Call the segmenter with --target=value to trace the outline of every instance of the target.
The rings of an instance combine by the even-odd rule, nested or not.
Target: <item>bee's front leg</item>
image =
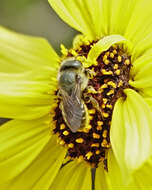
[[[92,69],[85,69],[85,72],[87,76],[89,79],[93,79],[94,77],[95,75],[96,77],[96,74],[94,70]]]

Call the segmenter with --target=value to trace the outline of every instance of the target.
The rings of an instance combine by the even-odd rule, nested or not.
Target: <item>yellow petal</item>
[[[90,1],[86,0],[83,1],[79,0],[49,0],[49,2],[54,10],[57,12],[62,19],[72,27],[86,35],[89,39],[94,40],[97,36],[100,37],[102,33],[101,27],[102,29],[103,24],[102,9],[103,9],[102,4],[103,2],[99,0]],[[102,19],[102,20],[99,21],[99,18]]]
[[[87,59],[88,63],[94,63],[101,53],[109,49],[113,44],[120,43],[124,43],[126,44],[127,42],[129,49],[131,46],[131,44],[123,37],[119,35],[109,35],[111,36],[107,36],[103,38],[93,45],[93,46],[89,52],[88,55]]]
[[[36,70],[40,72],[40,73],[44,72],[48,70],[54,70],[59,67],[58,66],[57,62],[59,58],[58,57],[58,56],[50,45],[45,39],[38,37],[33,37],[20,34],[6,29],[0,26],[0,66],[1,64],[0,72],[13,73],[19,72],[23,72],[26,70]]]
[[[133,66],[131,70],[131,76],[132,80],[129,81],[130,85],[136,88],[140,89],[151,88],[152,86],[152,50],[149,50],[140,57],[133,62]]]
[[[151,13],[152,1],[148,0],[139,0],[141,1],[137,1],[135,8],[132,12],[132,15],[130,19],[128,27],[126,28],[125,37],[133,42],[134,46],[133,57],[133,59],[141,55],[148,49],[152,47],[152,37],[151,39],[152,31],[152,18]],[[143,11],[144,10],[146,11]]]
[[[50,81],[50,85],[49,83],[49,79],[48,81],[41,80],[35,80],[31,78],[34,73],[33,71],[32,73],[20,74],[1,74],[0,72],[0,105],[1,103],[0,110],[0,117],[14,118],[21,119],[32,119],[41,117],[48,113],[55,102],[54,100],[55,96],[55,90],[57,87],[56,81]]]
[[[96,170],[95,179],[95,189],[98,190],[109,190],[109,188],[107,182],[106,173],[105,175],[106,172],[103,167],[99,166]]]
[[[91,190],[91,168],[85,165],[83,161],[83,163],[79,163],[75,161],[72,161],[63,167],[55,179],[55,180],[49,190],[59,190],[63,189],[67,190],[71,189],[69,190]]]
[[[52,137],[49,141],[45,146],[41,152],[32,162],[29,167],[25,169],[22,173],[23,174],[18,175],[16,178],[11,181],[9,188],[12,190],[22,189],[27,190],[31,189],[36,190],[40,189],[47,190],[48,190],[58,172],[61,166],[66,153],[66,150],[62,147],[58,145],[57,144],[56,137]]]
[[[117,162],[114,158],[113,152],[111,153],[110,154],[108,158],[111,160],[108,162],[113,163],[110,165],[112,168],[112,172],[115,172],[119,168],[120,168],[122,172],[121,177],[123,181],[127,175],[127,184],[128,182],[128,176],[129,174],[128,169],[125,162],[125,149],[126,135],[125,128],[124,124],[126,119],[125,119],[123,115],[124,107],[124,103],[122,99],[119,99],[116,103],[114,109],[112,119],[112,124],[110,134],[111,141],[114,153],[117,160]],[[119,166],[112,165],[115,164],[116,164],[119,163]],[[111,174],[110,174],[111,176],[113,175]],[[112,180],[114,179],[112,178],[111,178]]]
[[[15,120],[10,121],[0,127],[0,180],[1,178],[0,183],[3,183],[15,177],[21,173],[26,168],[32,163],[33,159],[38,155],[49,140],[51,136],[50,135],[50,131],[48,121],[48,115],[47,117],[39,119],[40,120],[25,121]]]
[[[152,168],[152,158],[150,158],[143,166],[143,167],[138,170],[134,175],[134,180],[136,183],[137,185],[138,183],[138,190],[140,187],[140,190],[145,190],[146,187],[146,190],[151,190],[152,186],[151,174]]]
[[[45,40],[38,38],[30,37],[19,34],[12,32],[0,27],[0,65],[1,63],[0,74],[0,117],[6,117],[20,119],[31,119],[41,117],[49,112],[50,108],[51,110],[50,104],[54,97],[54,92],[56,89],[57,84],[57,80],[58,64],[57,65],[58,56]]]
[[[111,0],[109,3],[109,7],[110,13],[109,17],[110,19],[109,30],[110,34],[119,34],[124,35],[125,32],[129,23],[131,17],[133,12],[134,12],[135,7],[138,1],[139,0],[126,0],[128,1],[120,0]],[[125,10],[125,14],[124,12]]]
[[[127,96],[126,100],[123,103],[121,99],[120,98],[117,102],[114,109],[112,122],[111,133],[111,141],[113,150],[117,160],[120,165],[121,169],[124,168],[124,171],[127,167],[129,173],[131,173],[136,170],[143,165],[146,160],[150,157],[152,153],[151,149],[152,145],[152,127],[151,129],[152,121],[152,113],[149,107],[141,96],[136,92],[130,89],[123,90]],[[118,118],[121,117],[120,119]]]

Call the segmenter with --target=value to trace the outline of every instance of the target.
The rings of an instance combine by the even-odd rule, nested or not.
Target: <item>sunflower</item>
[[[48,0],[52,7],[64,21],[81,33],[74,39],[72,49],[67,49],[61,44],[62,56],[58,56],[46,40],[41,38],[25,36],[0,27],[0,117],[13,119],[0,127],[0,190],[58,190],[62,189],[73,190],[91,190],[95,185],[95,190],[105,190],[152,189],[151,175],[152,163],[152,77],[152,38],[152,14],[151,10],[152,4],[150,0],[77,0]],[[73,120],[66,115],[71,112],[73,104],[66,112],[64,96],[71,98],[70,94],[63,93],[61,82],[69,83],[68,90],[73,82],[69,81],[59,80],[70,71],[74,77],[75,87],[78,82],[77,75],[81,80],[80,84],[83,84],[83,76],[76,73],[78,66],[87,79],[85,88],[77,90],[80,94],[79,100],[81,107],[78,114],[80,119],[75,120],[83,125],[72,131],[74,126],[68,124]]]

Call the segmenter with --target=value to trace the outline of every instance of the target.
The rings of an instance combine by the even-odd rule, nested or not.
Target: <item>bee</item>
[[[74,133],[76,132],[85,125],[86,113],[85,109],[85,105],[82,99],[82,94],[83,90],[87,87],[88,81],[88,77],[87,70],[83,67],[82,63],[74,58],[68,58],[62,62],[59,70],[58,79],[59,89],[59,93],[61,97],[60,110],[61,108],[63,118],[65,122],[72,132]]]

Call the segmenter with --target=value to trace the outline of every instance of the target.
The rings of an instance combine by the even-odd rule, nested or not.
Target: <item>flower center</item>
[[[86,125],[81,129],[74,133],[70,129],[64,119],[60,105],[62,98],[58,98],[58,104],[55,110],[55,115],[53,119],[55,120],[55,124],[54,133],[58,135],[61,140],[59,143],[67,147],[68,151],[68,156],[72,159],[79,158],[77,159],[82,159],[91,164],[92,167],[97,167],[100,161],[104,161],[105,168],[106,166],[106,153],[110,146],[110,126],[112,118],[112,114],[115,103],[118,98],[124,96],[123,91],[124,89],[129,87],[128,80],[129,82],[129,74],[131,66],[130,58],[121,47],[114,45],[100,55],[97,60],[98,64],[97,65],[93,65],[87,68],[90,73],[88,77],[88,83],[87,87],[83,90],[81,99],[82,99],[85,105],[87,114],[86,115]],[[87,56],[90,49],[90,45],[82,45],[77,52],[78,54]]]

